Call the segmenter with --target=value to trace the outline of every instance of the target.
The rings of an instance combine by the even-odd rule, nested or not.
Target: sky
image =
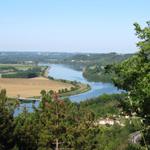
[[[85,52],[106,53],[110,52],[125,53],[133,53],[137,51],[136,43],[138,40],[135,35],[133,23],[137,22],[144,27],[146,21],[150,20],[150,0],[0,0],[0,51],[28,51],[71,52]]]

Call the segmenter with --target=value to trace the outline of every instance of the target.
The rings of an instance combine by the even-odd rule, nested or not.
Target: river
[[[120,91],[114,85],[109,83],[95,82],[90,82],[85,79],[82,74],[82,71],[78,71],[68,67],[68,66],[60,64],[50,64],[51,67],[49,71],[49,76],[54,77],[56,79],[63,79],[67,80],[76,81],[83,83],[88,84],[91,86],[91,90],[87,92],[81,94],[70,96],[69,99],[74,102],[78,102],[89,99],[96,97],[105,93],[110,94],[115,93],[119,93]]]
[[[90,82],[85,79],[82,74],[82,71],[78,71],[71,68],[65,65],[61,64],[39,64],[48,66],[47,65],[51,66],[49,68],[48,75],[56,79],[63,79],[73,81],[77,81],[82,83],[89,84],[91,88],[91,90],[87,91],[87,92],[71,96],[69,96],[69,99],[73,102],[78,102],[93,98],[103,94],[105,94],[120,93],[121,91],[117,89],[114,85],[110,83],[94,82]],[[15,111],[15,115],[16,115],[21,112],[24,107],[26,107],[29,112],[31,112],[33,111],[32,107],[33,103],[21,103],[19,109],[18,107]],[[34,104],[37,108],[38,106],[39,102],[35,102]]]

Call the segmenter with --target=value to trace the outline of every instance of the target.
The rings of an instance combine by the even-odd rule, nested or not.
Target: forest
[[[69,100],[62,100],[58,97],[57,93],[51,92],[41,91],[42,97],[42,101],[39,108],[34,108],[34,112],[30,113],[24,109],[23,113],[17,116],[13,115],[14,108],[17,106],[17,102],[13,105],[7,102],[6,91],[2,90],[0,94],[0,116],[1,120],[0,132],[1,130],[0,139],[0,149],[19,149],[24,150],[29,149],[33,150],[40,149],[44,150],[45,149],[88,149],[86,150],[92,149],[99,150],[108,149],[121,149],[124,147],[128,148],[128,138],[129,134],[135,131],[140,128],[135,123],[129,124],[129,120],[125,121],[126,126],[121,126],[117,124],[113,126],[108,125],[104,126],[95,123],[98,117],[104,117],[109,114],[111,115],[119,113],[119,105],[121,96],[117,95],[112,96],[107,95],[96,99],[96,102],[92,100],[79,104],[70,102]],[[110,109],[112,106],[108,106],[111,102],[112,104],[114,108]],[[102,110],[101,104],[105,103],[105,107],[104,105]],[[101,107],[93,107],[95,104]],[[111,98],[111,100],[108,99]]]

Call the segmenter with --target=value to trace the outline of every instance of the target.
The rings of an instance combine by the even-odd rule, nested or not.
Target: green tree
[[[65,149],[69,148],[78,149],[86,149],[86,147],[92,147],[93,145],[91,144],[95,135],[93,131],[94,131],[94,114],[87,110],[79,107],[78,105],[70,102],[71,101],[66,100],[62,100],[60,99],[58,94],[54,92],[53,94],[46,93],[46,95],[44,91],[44,96],[42,96],[42,104],[40,108],[38,110],[39,118],[38,125],[40,126],[39,135],[38,146],[39,148],[52,149],[64,148]]]
[[[35,113],[28,113],[26,109],[21,114],[15,118],[16,127],[15,128],[15,141],[16,147],[20,150],[36,150],[38,145],[38,134],[40,127],[37,123],[36,117]]]
[[[15,126],[13,116],[13,109],[11,109],[7,102],[6,92],[7,91],[3,89],[3,90],[0,91],[0,149],[3,150],[8,150],[12,148],[13,148],[14,144],[14,130]]]
[[[137,43],[138,48],[139,46],[139,51],[133,56],[119,64],[116,65],[111,68],[115,72],[115,76],[113,80],[114,84],[119,88],[126,90],[128,93],[126,104],[127,108],[129,108],[128,111],[131,115],[134,113],[143,118],[144,122],[144,124],[148,127],[150,124],[150,108],[149,110],[150,102],[150,22],[147,22],[147,26],[142,29],[138,23],[134,24],[137,37],[141,40]],[[148,144],[150,144],[148,138],[147,140]]]

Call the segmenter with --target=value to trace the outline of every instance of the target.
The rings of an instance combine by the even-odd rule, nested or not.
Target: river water
[[[85,79],[82,74],[82,71],[78,71],[68,67],[66,65],[58,64],[51,64],[50,67],[51,67],[49,71],[49,76],[54,77],[56,79],[63,79],[67,80],[76,81],[83,83],[88,84],[91,86],[91,90],[87,92],[81,94],[70,96],[69,99],[74,102],[78,102],[89,99],[96,97],[105,93],[107,94],[118,93],[120,92],[114,85],[109,83],[95,82],[90,82]]]
[[[114,85],[109,83],[95,82],[90,82],[85,79],[82,74],[82,71],[78,71],[71,68],[65,65],[61,64],[39,64],[42,65],[50,66],[49,68],[48,75],[56,79],[63,79],[67,80],[80,82],[82,83],[89,84],[91,88],[91,90],[87,91],[87,92],[71,96],[69,96],[69,99],[74,102],[78,102],[93,98],[103,94],[105,94],[120,93],[121,91],[117,89]],[[38,101],[33,104],[34,103],[21,103],[19,109],[18,107],[15,111],[15,115],[16,115],[21,112],[25,106],[29,112],[33,112],[32,105],[35,105],[37,108],[39,103]]]

